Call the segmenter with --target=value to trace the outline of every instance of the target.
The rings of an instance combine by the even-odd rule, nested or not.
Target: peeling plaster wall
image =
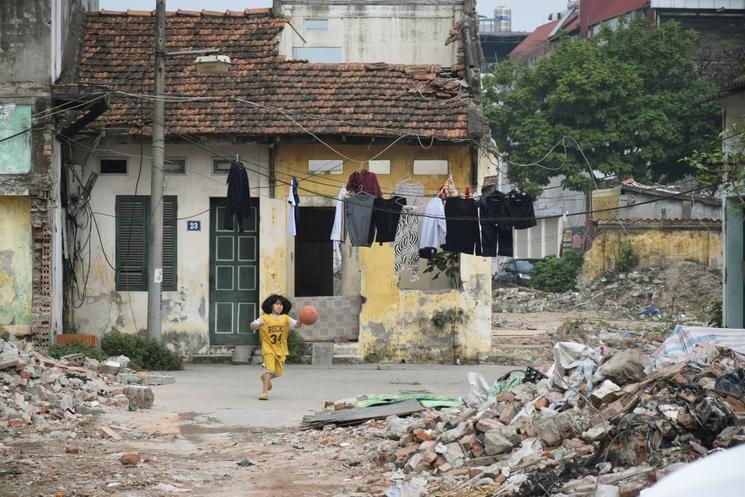
[[[283,14],[289,17],[293,25],[307,42],[306,44],[290,26],[286,26],[281,37],[280,52],[289,59],[293,59],[293,47],[341,47],[341,62],[384,62],[396,64],[438,64],[444,66],[455,65],[457,44],[445,45],[451,29],[462,16],[463,2],[446,1],[437,3],[414,2],[408,1],[396,5],[389,1],[382,5],[370,5],[365,2],[351,2],[333,5],[320,3],[288,2],[282,4]],[[328,19],[328,31],[305,30],[305,19]]]
[[[187,355],[206,351],[208,346],[210,197],[225,197],[227,193],[226,174],[212,174],[212,155],[202,149],[189,145],[166,143],[166,158],[186,159],[186,174],[165,176],[165,195],[176,195],[179,220],[177,226],[178,280],[177,291],[163,291],[163,340]],[[91,267],[85,304],[79,309],[72,311],[77,328],[82,332],[100,335],[113,329],[131,333],[145,329],[147,320],[147,291],[116,291],[115,274],[104,257],[104,252],[112,264],[116,262],[115,203],[117,195],[134,195],[140,159],[140,146],[135,144],[120,145],[102,142],[83,168],[84,181],[91,171],[99,172],[99,159],[128,157],[128,171],[126,175],[108,174],[100,175],[93,189],[90,203],[100,229],[103,246],[103,252],[95,230],[91,242]],[[266,198],[268,179],[249,170],[249,181],[253,196],[260,195],[260,281],[262,292],[285,279],[280,263],[275,269],[274,257],[283,257],[285,202]],[[207,147],[227,156],[238,154],[247,161],[260,164],[263,175],[268,174],[268,153],[266,147],[254,144],[208,143]],[[142,173],[137,191],[137,195],[150,195],[150,143],[143,147]],[[201,220],[201,231],[186,231],[186,220]],[[78,281],[83,281],[82,267],[77,269]],[[247,162],[247,168],[255,170],[259,168]],[[75,153],[83,153],[86,149],[78,149]],[[79,162],[85,156],[77,156]]]
[[[393,270],[393,247],[386,245],[360,250],[362,273],[362,293],[364,300],[360,321],[359,351],[364,357],[396,361],[417,362],[436,361],[450,363],[453,359],[453,339],[449,328],[441,332],[435,329],[430,320],[435,312],[453,307],[464,309],[468,320],[456,330],[455,345],[457,359],[478,359],[480,354],[488,354],[491,347],[491,259],[464,255],[461,259],[461,270],[462,290],[399,290]]]
[[[391,244],[377,245],[367,248],[348,249],[347,244],[343,248],[343,296],[361,295],[363,303],[360,317],[359,352],[369,358],[413,362],[441,361],[450,363],[453,359],[453,342],[450,330],[440,333],[430,323],[434,312],[455,306],[464,309],[469,319],[456,332],[457,356],[461,359],[477,360],[480,354],[488,354],[491,348],[491,259],[464,255],[461,259],[461,274],[462,290],[436,289],[399,290],[399,278],[394,272],[394,252]],[[457,187],[461,192],[469,181],[471,166],[471,151],[467,145],[437,145],[425,150],[418,146],[398,145],[385,152],[378,159],[391,160],[391,174],[377,176],[382,190],[387,193],[393,191],[397,183],[411,175],[412,179],[424,183],[426,195],[433,194],[443,183],[448,176],[412,175],[414,159],[447,159]],[[281,144],[277,152],[277,169],[301,177],[308,175],[308,159],[333,159],[334,155],[320,145],[294,144]],[[318,182],[328,184],[306,183],[305,188],[336,198],[340,187],[359,166],[355,161],[344,161],[342,175],[324,175]],[[374,156],[386,147],[385,142],[369,146],[365,145],[334,145],[344,155],[361,160]],[[300,191],[302,205],[316,205],[320,200],[308,192]],[[286,186],[278,185],[278,198],[284,198],[288,192]]]
[[[32,318],[31,314],[32,306],[32,240],[31,217],[31,203],[28,196],[0,196],[0,231],[3,235],[0,239],[0,325],[8,325],[22,327],[30,327]]]
[[[586,282],[594,281],[607,271],[615,268],[616,260],[625,240],[630,238],[642,265],[661,264],[667,262],[684,261],[692,261],[713,269],[722,268],[723,239],[720,230],[694,229],[661,230],[655,229],[625,232],[619,228],[600,231],[594,241],[591,249],[585,253],[580,278]]]

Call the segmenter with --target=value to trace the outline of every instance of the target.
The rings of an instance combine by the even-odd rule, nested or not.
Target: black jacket
[[[228,188],[227,195],[227,207],[225,213],[224,225],[226,229],[233,230],[233,217],[237,216],[240,231],[243,231],[243,219],[249,219],[250,215],[250,191],[248,177],[246,170],[241,163],[233,162],[230,168],[227,179]]]

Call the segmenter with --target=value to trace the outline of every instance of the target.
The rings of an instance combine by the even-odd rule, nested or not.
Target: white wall
[[[436,64],[447,66],[455,65],[457,44],[444,45],[451,29],[461,17],[462,3],[443,2],[439,4],[365,5],[351,3],[347,5],[287,4],[282,5],[283,14],[288,17],[307,43],[289,26],[285,27],[281,37],[280,52],[289,59],[293,58],[293,47],[341,47],[342,57],[340,62],[383,62],[395,64]],[[328,19],[328,31],[309,31],[304,27],[307,18],[316,19]]]
[[[201,231],[186,231],[186,219],[177,221],[178,290],[174,292],[163,291],[163,332],[186,332],[206,339],[208,331],[209,279],[209,219],[210,197],[225,197],[227,193],[226,174],[212,174],[212,158],[221,158],[195,146],[166,144],[166,158],[186,158],[186,175],[165,175],[165,195],[177,195],[178,217],[201,221]],[[75,323],[81,331],[101,334],[113,328],[129,332],[135,331],[146,328],[147,292],[117,292],[115,288],[115,274],[106,261],[94,227],[91,239],[91,270],[87,285],[87,302],[75,312]],[[83,179],[87,178],[90,171],[98,171],[100,158],[128,158],[128,173],[124,175],[100,175],[93,189],[90,203],[100,230],[103,249],[112,265],[116,263],[115,203],[117,195],[134,195],[140,160],[140,145],[108,145],[102,142],[84,166]],[[224,156],[239,154],[249,169],[259,169],[264,175],[268,174],[268,151],[265,145],[217,143],[207,142],[206,146]],[[150,195],[150,144],[142,146],[144,155],[140,180],[137,195]],[[248,171],[252,196],[268,196],[268,179],[255,172]],[[270,222],[260,226],[261,235],[273,229]],[[78,267],[77,278],[82,285],[83,274]],[[83,250],[85,257],[87,265],[87,251]],[[260,167],[248,163],[259,163]]]

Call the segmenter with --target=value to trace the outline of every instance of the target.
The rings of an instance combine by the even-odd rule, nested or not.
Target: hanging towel
[[[407,206],[416,206],[419,213],[424,213],[429,199],[425,195],[425,189],[422,183],[410,181],[402,181],[397,184],[394,191],[394,195],[405,197]],[[421,217],[416,217],[417,233],[420,233],[421,225]]]
[[[373,205],[375,200],[374,196],[367,194],[356,194],[351,196],[347,199],[346,212],[346,223],[347,235],[352,246],[355,247],[369,247],[372,243],[371,238]]]
[[[446,223],[447,227],[446,237],[447,241],[443,249],[452,252],[458,252],[471,255],[482,255],[481,238],[479,229],[478,214],[478,209],[475,200],[456,197],[450,197],[446,202],[444,210],[447,219]],[[467,220],[458,218],[469,218]]]
[[[419,280],[419,257],[418,253],[419,239],[417,227],[418,221],[418,208],[415,206],[404,206],[402,210],[395,236],[394,245],[394,251],[395,255],[394,264],[394,271],[397,275],[405,269],[410,272],[412,281]]]
[[[343,242],[345,239],[345,198],[347,194],[347,190],[342,186],[339,193],[336,201],[334,221],[330,238],[332,241]]]
[[[248,177],[246,170],[240,162],[232,162],[226,182],[228,186],[227,193],[227,207],[225,211],[224,227],[229,230],[233,230],[233,217],[237,217],[240,231],[243,231],[243,219],[250,219],[250,191]]]
[[[429,248],[439,249],[446,241],[447,226],[446,224],[444,207],[439,197],[435,197],[430,199],[427,205],[424,216],[421,222],[422,223],[419,247],[420,249]]]
[[[296,178],[292,177],[287,199],[290,206],[288,210],[288,231],[291,236],[296,236],[297,232],[297,223],[299,216],[299,198],[297,190],[298,182]]]

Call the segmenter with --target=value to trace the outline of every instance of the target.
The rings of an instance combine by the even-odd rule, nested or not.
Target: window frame
[[[306,18],[304,21],[304,27],[306,31],[315,32],[329,32],[329,18]],[[313,23],[318,23],[314,28]],[[311,23],[309,26],[309,22]]]
[[[212,158],[212,175],[220,175],[218,176],[228,175],[231,166],[234,161],[228,159],[220,158]],[[216,167],[218,163],[228,163],[228,168],[224,171],[217,171]]]
[[[98,160],[98,171],[100,175],[112,176],[115,175],[125,176],[129,174],[129,166],[127,158],[117,157],[99,157]],[[124,172],[103,172],[103,161],[120,161],[124,162]]]
[[[143,195],[117,195],[115,201],[115,260],[117,269],[115,273],[115,291],[147,291],[150,267],[148,259],[149,231],[149,221],[150,197]],[[142,244],[143,258],[140,262],[142,269],[142,281],[138,284],[128,284],[122,280],[120,268],[122,264],[122,252],[124,244],[128,242],[120,237],[120,229],[122,229],[122,215],[120,209],[121,202],[140,202],[142,206],[142,213],[139,221],[143,227],[143,239]],[[164,208],[164,220],[163,224],[164,232],[163,241],[165,250],[167,241],[166,230],[173,230],[171,251],[173,255],[169,260],[163,259],[164,279],[162,286],[162,291],[177,291],[178,285],[178,197],[174,195],[163,196]],[[173,274],[172,281],[166,281],[166,265],[170,268],[169,273]],[[166,204],[173,205],[170,217],[166,208]],[[138,221],[133,219],[132,224]]]
[[[183,157],[170,157],[164,159],[164,171],[163,169],[164,174],[172,175],[177,176],[182,176],[186,175],[187,158]],[[183,163],[183,171],[168,171],[166,165],[169,163]]]

